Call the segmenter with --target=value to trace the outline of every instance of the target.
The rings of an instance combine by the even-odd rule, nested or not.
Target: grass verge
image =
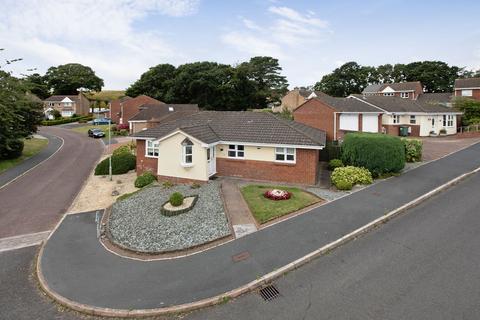
[[[71,130],[82,134],[87,135],[88,130],[91,129],[95,128],[96,129],[102,129],[100,130],[104,131],[105,135],[104,139],[108,139],[109,132],[108,127],[108,125],[86,125],[84,126],[76,127],[71,129]],[[112,137],[116,136],[113,133],[112,132]]]
[[[47,139],[32,138],[30,139],[24,139],[24,148],[22,154],[19,158],[13,159],[4,160],[0,160],[0,173],[1,173],[17,165],[23,161],[33,156],[38,153],[49,144]]]
[[[262,224],[271,220],[289,213],[294,212],[320,201],[321,199],[296,187],[274,186],[252,185],[248,185],[241,188],[241,192],[253,215],[258,222]],[[279,189],[288,191],[292,194],[291,198],[287,200],[280,200],[276,201],[263,197],[265,192],[273,189]]]

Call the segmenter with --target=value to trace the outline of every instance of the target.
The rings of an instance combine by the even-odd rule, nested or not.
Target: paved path
[[[63,144],[63,140],[56,136],[44,132],[43,135],[45,137],[49,140],[47,146],[41,151],[37,154],[23,161],[18,165],[0,173],[0,188],[4,187],[7,184],[12,182],[12,181],[41,163],[50,157],[61,148]]]
[[[339,200],[314,209],[307,213],[198,254],[174,260],[143,262],[121,258],[106,251],[97,240],[93,213],[72,215],[67,217],[47,243],[40,261],[44,276],[50,287],[59,294],[74,301],[93,306],[123,309],[147,309],[187,303],[226,292],[252,281],[263,275],[305,255],[400,206],[462,174],[480,167],[480,143],[452,155],[410,171],[399,177],[388,179]],[[233,263],[232,256],[249,251],[250,258]]]
[[[224,197],[226,210],[229,221],[234,231],[236,239],[248,234],[256,231],[257,229],[255,221],[251,214],[247,204],[243,198],[236,181],[226,178],[222,180],[221,186],[223,197]]]
[[[63,147],[49,159],[15,181],[0,189],[0,238],[40,232],[50,230],[69,206],[80,189],[103,150],[102,143],[66,129],[51,127],[43,127],[38,130],[41,134],[60,137],[65,141]],[[58,143],[55,139],[52,145]],[[47,147],[51,152],[51,147]]]

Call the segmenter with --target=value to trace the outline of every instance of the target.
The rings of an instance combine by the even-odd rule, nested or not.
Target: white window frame
[[[230,144],[229,146],[228,144],[227,154],[228,158],[238,159],[242,159],[245,158],[245,146],[243,145],[234,145]],[[231,156],[231,151],[234,154],[232,155]]]
[[[399,124],[400,122],[400,115],[393,115],[393,124]]]
[[[290,163],[296,163],[296,149],[294,148],[280,147],[276,147],[275,150],[275,162]],[[281,160],[277,159],[277,156],[283,156],[283,160]],[[294,159],[288,159],[289,155],[290,157],[290,158],[294,157],[292,158]]]
[[[416,116],[414,115],[410,115],[410,121],[409,119],[410,124],[416,124]]]
[[[473,90],[471,89],[462,89],[461,92],[461,96],[472,97],[473,95]]]
[[[183,145],[182,148],[182,165],[187,166],[192,166],[193,164],[193,145]],[[190,150],[190,152],[187,151],[188,147]],[[188,161],[188,157],[190,157],[190,161]]]
[[[443,115],[443,127],[453,127],[454,123],[454,120],[453,115]]]
[[[401,92],[400,95],[401,98],[409,98],[409,92]]]
[[[394,96],[394,92],[387,92],[382,94],[385,96]]]
[[[145,153],[145,157],[152,158],[158,158],[159,156],[159,143],[158,141],[150,140],[146,140]]]

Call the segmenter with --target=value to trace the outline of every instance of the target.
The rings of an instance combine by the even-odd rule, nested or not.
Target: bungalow
[[[165,123],[153,128],[138,132],[134,136],[137,142],[137,174],[149,170],[157,174],[158,178],[178,182],[207,181],[213,176],[227,176],[313,185],[317,182],[319,151],[325,147],[325,132],[299,123],[278,118],[272,114],[267,113],[249,112],[203,111]]]
[[[414,82],[391,83],[381,84],[372,84],[368,86],[363,90],[362,94],[365,96],[381,96],[398,97],[407,99],[416,100],[423,92],[423,87],[420,81],[416,81]]]
[[[478,78],[457,79],[455,80],[454,89],[455,97],[465,97],[480,100],[480,77],[476,77]]]
[[[111,117],[113,122],[119,124],[127,124],[130,119],[136,114],[140,111],[140,107],[146,104],[162,104],[164,103],[148,96],[144,95],[141,95],[134,98],[128,97],[123,97],[119,99],[114,100],[110,102]]]
[[[174,120],[199,112],[198,104],[147,104],[140,107],[140,111],[129,120],[129,129],[131,134],[139,132],[146,129],[155,127],[159,124]]]
[[[54,95],[49,97],[43,101],[44,113],[49,119],[53,119],[53,111],[55,110],[59,111],[62,117],[70,117],[75,114],[78,115],[89,115],[90,100],[81,93],[77,95]]]

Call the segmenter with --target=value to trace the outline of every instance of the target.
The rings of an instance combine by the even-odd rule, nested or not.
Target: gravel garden
[[[148,186],[113,204],[109,218],[108,226],[112,242],[124,248],[143,253],[157,253],[177,251],[201,245],[227,236],[231,234],[221,198],[219,182],[211,181],[207,184],[193,187],[189,185],[163,186],[156,184]],[[179,192],[186,197],[198,196],[194,205],[185,212],[170,216],[162,214],[162,206],[168,202],[172,194]]]

